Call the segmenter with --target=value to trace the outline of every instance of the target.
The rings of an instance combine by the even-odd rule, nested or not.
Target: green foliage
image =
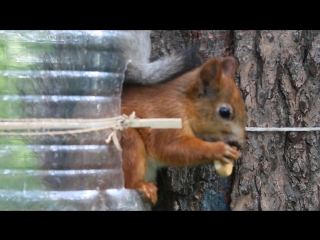
[[[19,87],[23,86],[20,81],[33,81],[24,77],[19,78],[19,74],[16,74],[15,78],[10,77],[14,71],[20,71],[23,76],[23,71],[28,71],[36,68],[41,61],[41,57],[46,50],[52,49],[52,44],[41,41],[37,42],[35,36],[32,42],[32,35],[36,31],[1,31],[0,34],[0,118],[22,118],[26,117],[23,110],[24,104],[21,100],[21,92],[16,83],[20,80]],[[27,147],[30,142],[27,138],[7,136],[0,136],[0,190],[13,190],[17,191],[28,190],[38,190],[43,189],[40,176],[38,171],[41,167],[37,161],[37,156]],[[36,170],[34,174],[26,174],[27,171]],[[0,210],[7,210],[0,207]]]

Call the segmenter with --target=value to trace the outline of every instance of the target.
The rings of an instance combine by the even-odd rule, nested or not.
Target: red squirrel
[[[234,80],[237,64],[233,57],[227,57],[223,59],[213,58],[206,61],[203,65],[172,80],[165,83],[144,86],[138,85],[124,85],[122,95],[122,114],[130,115],[134,110],[138,118],[182,118],[182,129],[170,129],[130,128],[123,131],[121,140],[123,167],[126,188],[139,190],[153,205],[157,202],[157,188],[155,182],[157,168],[165,166],[174,166],[178,167],[205,164],[212,164],[215,159],[226,165],[240,157],[239,147],[243,146],[245,140],[246,110],[244,102]]]

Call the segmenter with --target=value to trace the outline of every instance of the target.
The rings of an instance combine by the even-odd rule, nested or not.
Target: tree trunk
[[[320,127],[320,106],[319,95],[320,89],[319,74],[320,52],[320,38],[319,31],[298,31],[286,30],[284,31],[235,31],[235,55],[239,61],[238,75],[240,87],[244,94],[245,102],[248,109],[248,119],[247,126],[278,127]],[[319,210],[319,184],[320,144],[319,132],[313,132],[266,132],[248,133],[247,145],[243,152],[243,157],[237,162],[235,178],[233,185],[231,210]]]
[[[320,127],[320,82],[318,77],[320,65],[320,31],[296,31],[292,30],[272,31],[255,31],[204,30],[198,31],[189,30],[178,31],[154,31],[152,37],[154,54],[159,56],[188,48],[192,44],[199,43],[199,51],[204,56],[204,60],[210,57],[235,56],[238,61],[237,75],[235,80],[241,91],[247,107],[247,127]],[[171,168],[163,169],[158,175],[159,201],[153,210],[315,210],[319,210],[319,188],[320,142],[319,131],[303,132],[248,132],[246,144],[242,151],[242,155],[236,162],[233,174],[228,179],[217,176],[212,166],[204,166],[184,168]]]

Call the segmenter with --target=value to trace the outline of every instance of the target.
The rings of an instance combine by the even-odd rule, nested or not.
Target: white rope
[[[146,119],[138,119],[133,111],[130,116],[124,115],[112,118],[94,119],[16,119],[0,119],[0,130],[5,130],[4,132],[0,132],[0,136],[43,136],[47,135],[52,136],[59,135],[84,133],[97,131],[111,129],[112,131],[105,140],[107,144],[112,140],[117,148],[121,151],[121,148],[118,137],[118,131],[122,131],[128,128],[150,127],[151,128],[182,128],[182,120],[179,118],[168,118]],[[21,130],[38,130],[45,129],[55,131],[31,132],[26,132]],[[19,132],[9,132],[13,130],[20,130]]]
[[[251,132],[278,132],[295,131],[320,131],[320,127],[284,127],[280,128],[276,127],[246,127],[246,131]]]
[[[130,127],[133,128],[145,127],[158,128],[181,128],[182,124],[181,119],[177,118],[171,119],[173,118],[145,119],[137,119],[134,112],[129,116],[123,115],[118,117],[98,119],[0,119],[0,130],[7,130],[4,132],[0,132],[0,136],[41,136],[48,135],[52,136],[56,135],[85,133],[102,130],[111,129],[112,131],[105,140],[107,144],[112,140],[117,148],[121,151],[121,148],[118,137],[118,132],[126,129]],[[246,132],[282,132],[293,131],[295,132],[300,131],[320,131],[320,127],[250,127],[246,127]],[[53,130],[58,129],[58,131],[32,132],[6,132],[12,130],[36,130],[39,129],[46,129]]]

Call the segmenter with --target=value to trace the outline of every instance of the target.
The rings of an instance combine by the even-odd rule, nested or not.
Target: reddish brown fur
[[[202,66],[167,83],[147,86],[124,86],[122,98],[122,113],[129,115],[134,111],[139,118],[181,118],[183,125],[182,129],[155,129],[145,128],[125,130],[122,135],[121,143],[123,150],[123,167],[125,178],[125,187],[139,190],[154,204],[157,199],[156,186],[145,181],[154,181],[154,177],[146,180],[149,171],[155,171],[148,167],[155,162],[173,166],[186,166],[211,163],[215,159],[225,163],[236,160],[241,154],[225,142],[236,141],[242,146],[245,136],[246,110],[240,93],[234,82],[234,76],[236,69],[235,59],[229,57],[221,61],[216,58],[210,59]],[[232,110],[231,119],[224,119],[219,115],[218,110],[222,106],[231,106]]]

